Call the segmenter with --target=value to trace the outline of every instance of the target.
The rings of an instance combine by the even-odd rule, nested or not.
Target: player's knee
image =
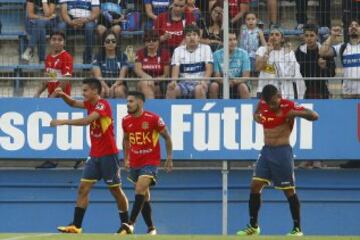
[[[78,194],[80,197],[84,197],[88,195],[90,191],[90,188],[88,186],[84,185],[80,185],[78,190]]]

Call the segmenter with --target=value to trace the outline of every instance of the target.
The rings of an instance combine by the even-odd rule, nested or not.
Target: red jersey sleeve
[[[166,49],[162,49],[162,61],[163,65],[170,65],[171,57],[170,52]]]
[[[155,119],[156,123],[155,121],[155,129],[159,132],[160,132],[166,127],[165,123],[161,117],[159,116],[158,115]]]
[[[123,118],[122,121],[122,128],[124,133],[128,132],[126,130],[125,122],[125,118]]]
[[[72,76],[73,70],[73,59],[71,55],[69,54],[64,54],[63,65],[61,71],[62,75],[65,76]]]
[[[302,111],[306,109],[304,107],[293,102],[293,104],[292,109],[298,111]]]
[[[100,113],[98,114],[102,117],[108,116],[108,109],[107,109],[108,107],[106,103],[102,101],[99,101],[96,105],[94,111],[98,113]]]
[[[158,18],[157,17],[154,23],[154,27],[153,27],[155,31],[157,31],[161,37],[163,34],[163,32],[161,27],[161,23],[163,18],[163,14],[160,14]]]
[[[144,49],[141,49],[137,51],[136,55],[135,62],[142,63],[142,62],[144,58],[144,53],[143,55]]]

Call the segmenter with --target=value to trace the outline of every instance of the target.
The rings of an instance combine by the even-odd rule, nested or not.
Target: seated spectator
[[[210,46],[212,51],[214,52],[219,49],[222,48],[223,44],[223,28],[222,30],[223,24],[222,25],[223,17],[223,8],[222,4],[218,3],[214,4],[210,12],[210,16],[209,27],[205,26],[205,27],[202,31],[202,35],[201,42]]]
[[[278,88],[284,98],[293,99],[301,99],[304,97],[305,89],[305,84],[300,71],[300,67],[297,61],[294,53],[285,41],[283,30],[276,26],[273,26],[271,30],[267,46],[260,47],[256,53],[256,70],[260,72],[257,92],[259,97],[264,85],[271,84]],[[278,78],[289,78],[284,81]]]
[[[144,0],[145,12],[148,19],[145,23],[145,27],[144,25],[145,30],[148,30],[153,28],[155,20],[159,17],[160,14],[168,11],[171,0]]]
[[[124,0],[119,3],[119,1],[117,0],[101,0],[101,12],[99,16],[98,22],[98,26],[96,27],[96,31],[99,38],[100,39],[102,39],[103,34],[108,30],[110,30],[116,34],[120,37],[121,27],[121,22],[125,20],[124,16],[122,12],[123,8],[125,8]]]
[[[330,17],[331,11],[331,1],[325,0],[319,0],[319,6],[317,10],[318,20],[318,25],[321,27],[325,27],[330,28],[331,21]],[[296,15],[297,25],[296,29],[301,30],[303,30],[304,25],[308,23],[307,20],[308,20],[307,16],[308,8],[308,0],[296,0]]]
[[[356,80],[350,80],[345,78],[360,78],[360,22],[358,19],[354,19],[348,29],[349,41],[342,44],[336,45],[333,49],[333,42],[335,41],[335,37],[336,36],[332,35],[325,41],[320,50],[320,55],[327,57],[339,56],[340,59],[343,66],[344,78],[342,88],[342,93],[344,98],[360,98],[360,81]]]
[[[244,16],[245,20],[245,24],[241,27],[239,38],[240,39],[239,43],[239,47],[245,50],[249,55],[251,63],[251,71],[255,73],[256,66],[255,68],[256,53],[257,49],[261,46],[266,46],[266,41],[263,32],[258,26],[258,21],[257,16],[255,13],[251,12],[247,12]]]
[[[94,77],[99,79],[102,85],[102,89],[101,96],[107,98],[125,98],[127,88],[125,83],[122,79],[126,77],[128,70],[128,64],[126,55],[120,51],[120,47],[118,39],[117,34],[109,30],[103,35],[102,44],[98,54],[93,62],[92,73]],[[106,78],[115,78],[120,80],[109,80]]]
[[[58,97],[54,90],[60,86],[66,94],[71,95],[71,86],[69,80],[57,80],[60,78],[71,77],[73,70],[73,58],[68,52],[64,50],[65,42],[65,35],[61,32],[53,32],[50,37],[50,54],[46,57],[45,66],[45,76],[50,78],[48,80],[43,82],[37,91],[34,97],[39,97],[45,89],[48,89],[48,98],[53,98]],[[55,168],[58,163],[51,161],[46,161],[36,168]]]
[[[60,32],[52,32],[50,38],[50,54],[46,57],[45,66],[45,75],[50,78],[48,81],[43,82],[43,83],[34,96],[35,97],[39,97],[46,88],[48,91],[48,97],[52,98],[57,97],[56,93],[53,91],[60,86],[66,94],[71,95],[71,86],[69,80],[63,80],[59,81],[58,78],[70,77],[72,76],[73,66],[73,59],[71,55],[64,49],[65,43],[65,37],[64,33]]]
[[[83,0],[79,2],[76,0],[58,0],[61,4],[61,16],[64,22],[61,22],[58,27],[60,31],[69,32],[76,32],[83,31],[85,34],[85,50],[83,56],[83,62],[89,64],[92,60],[92,50],[95,45],[95,35],[96,21],[98,18],[100,11],[99,4],[100,6],[99,0]]]
[[[250,87],[247,85],[245,80],[235,79],[234,78],[246,77],[250,77],[250,60],[247,52],[244,50],[237,47],[237,38],[235,30],[229,30],[229,70],[228,75],[229,77],[230,95],[233,98],[250,98]],[[214,53],[214,77],[223,77],[224,50],[222,48]],[[220,88],[222,85],[222,80],[216,80],[211,83],[209,89],[209,98],[219,98]]]
[[[189,25],[184,28],[185,40],[185,45],[182,45],[176,48],[173,55],[171,64],[172,66],[172,72],[171,76],[174,80],[168,85],[166,97],[172,99],[180,97],[185,98],[192,98],[203,99],[207,96],[209,80],[201,78],[208,78],[212,76],[213,66],[213,58],[210,46],[202,44],[200,44],[200,29],[194,25]],[[177,81],[178,77],[188,79],[190,80],[183,80]]]
[[[38,50],[38,54],[39,62],[43,63],[45,59],[46,49],[46,29],[52,30],[56,27],[58,20],[55,10],[56,8],[56,0],[26,0],[26,16],[25,25],[26,31],[29,36],[29,44],[27,48],[22,55],[22,60],[26,61],[30,61],[33,57],[34,50],[37,45]]]
[[[271,29],[274,25],[278,25],[278,0],[267,0],[267,7],[269,22],[269,29]]]
[[[186,0],[186,3],[185,12],[189,12],[189,13],[193,14],[193,15],[195,18],[195,22],[198,22],[200,20],[201,14],[200,9],[196,6],[195,1],[196,0]]]
[[[303,77],[335,77],[335,62],[333,57],[323,57],[319,54],[320,44],[317,40],[318,40],[318,29],[315,25],[311,24],[304,24],[304,44],[300,45],[297,49],[295,53],[296,59],[300,66],[300,71]],[[326,80],[305,80],[306,87],[305,98],[314,99],[325,99],[329,98],[328,81]]]
[[[250,10],[250,0],[229,0],[229,17],[230,23],[233,27],[235,29],[238,31],[243,21],[243,18],[244,14]]]
[[[136,54],[135,70],[135,74],[139,77],[146,80],[139,81],[137,85],[138,90],[144,94],[146,98],[159,98],[163,96],[162,91],[166,85],[166,81],[156,81],[156,79],[167,78],[169,77],[170,69],[170,60],[171,56],[168,50],[159,48],[160,39],[159,35],[156,31],[152,30],[145,33],[144,38],[145,48],[139,50]],[[154,81],[149,81],[149,79],[154,79]]]
[[[160,14],[158,18],[156,19],[154,29],[159,32],[160,36],[160,42],[162,46],[167,47],[170,51],[170,53],[173,53],[174,49],[180,45],[183,42],[184,38],[183,30],[185,26],[195,24],[195,19],[192,13],[185,12],[186,0],[174,0],[171,6],[169,11],[164,13]]]

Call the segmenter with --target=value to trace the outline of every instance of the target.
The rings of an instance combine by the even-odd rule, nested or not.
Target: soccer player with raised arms
[[[297,105],[294,102],[281,98],[277,88],[272,85],[265,85],[262,91],[261,99],[254,114],[254,120],[258,123],[263,125],[264,131],[264,140],[265,144],[260,152],[260,156],[256,163],[251,185],[251,190],[249,202],[249,208],[250,222],[245,229],[237,232],[237,236],[260,235],[260,228],[258,224],[258,214],[261,203],[261,193],[264,186],[273,182],[275,188],[282,190],[287,198],[294,224],[293,230],[287,235],[292,236],[302,236],[300,221],[300,202],[295,190],[294,169],[293,153],[290,144],[290,135],[292,131],[295,117],[299,117],[311,121],[316,121],[319,117],[317,113],[313,111]]]
[[[63,226],[57,227],[59,231],[65,233],[82,233],[82,222],[89,200],[89,194],[93,186],[97,180],[103,179],[108,186],[111,193],[115,199],[118,207],[121,223],[128,222],[128,200],[121,188],[120,173],[120,164],[118,156],[118,150],[115,139],[111,106],[106,100],[100,97],[101,89],[101,84],[99,80],[95,78],[88,78],[83,81],[83,91],[84,101],[75,100],[68,95],[60,88],[55,89],[56,94],[62,98],[69,106],[76,108],[83,108],[87,109],[88,114],[85,118],[77,119],[52,120],[50,124],[53,127],[61,125],[72,125],[81,126],[90,125],[90,132],[91,146],[89,158],[87,159],[78,191],[77,201],[75,209],[73,221],[67,226]],[[118,231],[121,231],[121,226]]]
[[[134,91],[128,93],[127,101],[128,115],[123,118],[122,125],[124,133],[124,138],[123,142],[125,167],[129,170],[129,174],[128,179],[135,184],[135,201],[130,216],[129,222],[122,224],[123,232],[119,234],[134,234],[134,227],[138,214],[141,212],[148,229],[147,233],[156,236],[157,232],[152,220],[151,214],[150,195],[150,187],[156,184],[158,168],[160,165],[160,146],[159,137],[161,136],[165,139],[167,157],[166,155],[165,167],[168,172],[172,170],[173,166],[172,153],[172,141],[165,124],[161,117],[151,112],[144,110],[145,97],[143,93]]]

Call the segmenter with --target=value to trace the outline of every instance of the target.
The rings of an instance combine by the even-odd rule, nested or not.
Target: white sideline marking
[[[47,236],[58,235],[54,233],[48,233],[46,234],[30,235],[21,235],[16,237],[8,238],[1,238],[0,240],[17,240],[24,239],[32,237],[45,237]]]

